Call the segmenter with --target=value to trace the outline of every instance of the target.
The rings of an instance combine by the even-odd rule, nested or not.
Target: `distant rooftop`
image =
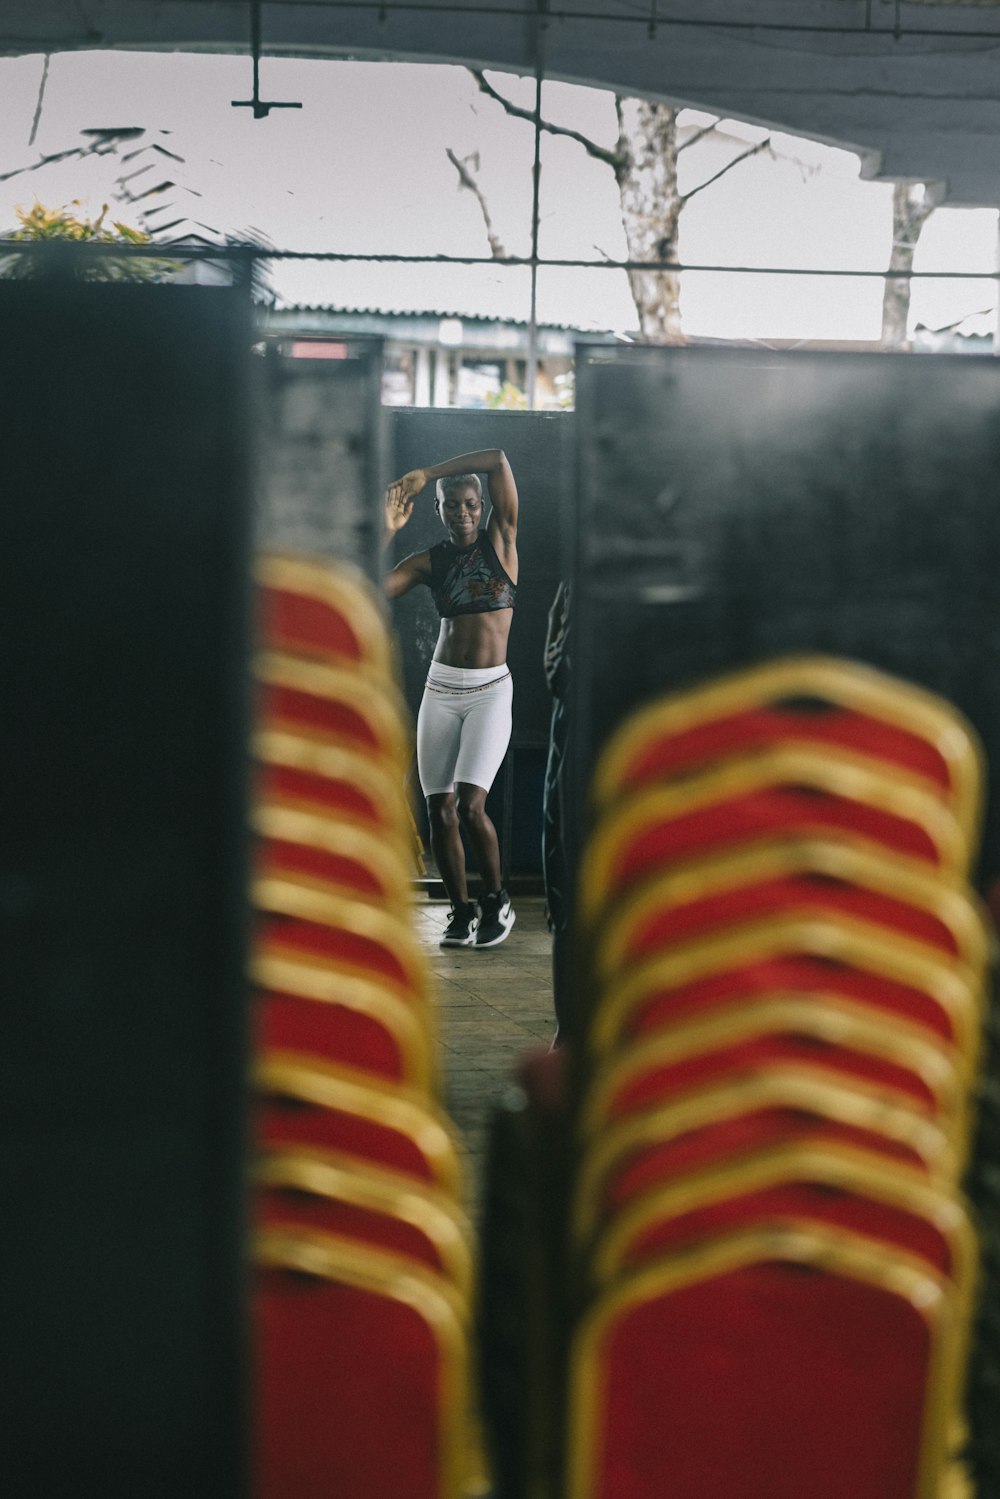
[[[368,334],[410,342],[488,349],[493,352],[523,353],[527,345],[527,320],[460,313],[450,309],[415,311],[403,308],[343,307],[324,305],[277,306],[266,310],[264,322],[278,332],[283,328],[300,333],[343,333]],[[615,335],[611,330],[582,330],[569,324],[539,323],[537,327],[538,350],[541,355],[572,357],[575,339],[580,336],[614,339]]]

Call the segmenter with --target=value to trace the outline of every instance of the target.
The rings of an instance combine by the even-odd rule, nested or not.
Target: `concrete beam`
[[[651,36],[646,13],[619,0],[573,0],[566,14],[552,1],[544,40],[545,70],[554,77],[673,100],[858,150],[873,173],[942,180],[952,201],[1000,205],[996,145],[1000,137],[1000,7],[906,5],[900,8],[901,34],[894,33],[895,7],[875,0],[868,29],[866,0],[660,0],[660,20]],[[529,0],[473,0],[451,11],[410,0],[403,7],[286,4],[273,0],[262,9],[265,51],[273,54],[464,62],[523,73],[534,70],[535,11]],[[69,0],[4,0],[0,29],[0,53],[114,47],[184,50],[247,51],[249,25],[247,0],[89,0],[85,8]]]

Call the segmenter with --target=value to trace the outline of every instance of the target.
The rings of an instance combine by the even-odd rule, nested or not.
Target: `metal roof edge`
[[[453,310],[437,309],[401,309],[349,306],[338,306],[327,304],[297,304],[270,309],[272,316],[285,318],[297,315],[341,317],[363,317],[401,319],[417,321],[437,321],[452,319],[480,326],[499,325],[513,329],[528,329],[527,320],[478,314],[467,314]],[[539,331],[549,331],[597,338],[618,336],[610,329],[582,329],[575,324],[541,321],[537,325]]]

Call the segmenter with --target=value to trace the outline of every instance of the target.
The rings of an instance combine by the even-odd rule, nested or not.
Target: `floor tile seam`
[[[523,1027],[523,1020],[501,1011],[493,1010],[485,1005],[480,1013],[473,1015],[449,1016],[448,1027],[454,1034],[463,1035],[479,1032],[485,1034],[502,1033],[509,1030],[514,1032]]]

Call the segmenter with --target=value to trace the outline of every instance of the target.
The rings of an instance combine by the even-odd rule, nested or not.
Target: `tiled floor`
[[[425,900],[416,907],[418,931],[429,952],[436,979],[440,1040],[443,1052],[445,1105],[468,1153],[470,1206],[477,1216],[491,1106],[509,1083],[514,1062],[528,1050],[549,1045],[554,1031],[549,936],[545,924],[542,899],[521,897],[515,900],[516,923],[505,943],[493,949],[439,948],[439,940],[448,916],[447,903]]]

